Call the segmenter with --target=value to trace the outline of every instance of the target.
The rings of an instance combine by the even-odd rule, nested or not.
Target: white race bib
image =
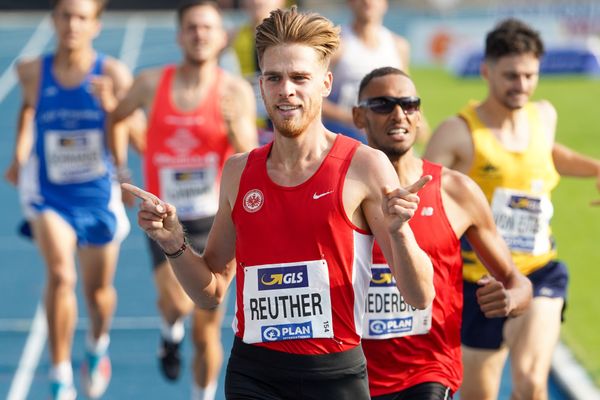
[[[553,206],[547,195],[531,195],[504,188],[497,188],[493,196],[491,206],[497,228],[511,250],[539,255],[551,250],[549,225],[553,214]]]
[[[318,338],[332,338],[334,334],[333,329],[329,277],[327,264],[325,260],[299,262],[245,267],[243,305],[244,309],[245,327],[243,342],[249,343],[272,342],[286,340]]]
[[[210,165],[204,168],[191,168],[187,169],[179,168],[161,168],[159,175],[161,194],[165,201],[176,206],[178,214],[182,220],[190,220],[215,215],[217,211],[218,204],[217,169],[215,165]]]
[[[424,334],[428,333],[431,327],[432,317],[432,305],[424,310],[416,309],[405,302],[397,287],[391,271],[386,264],[373,264],[372,269],[372,276],[366,302],[365,322],[363,330],[363,339],[384,339]]]
[[[99,178],[106,174],[106,167],[103,157],[103,134],[101,130],[93,130],[61,131],[47,131],[45,135],[45,154],[48,179],[54,184],[70,184],[88,182]]]

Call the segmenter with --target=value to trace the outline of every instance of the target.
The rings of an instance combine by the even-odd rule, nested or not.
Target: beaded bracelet
[[[177,258],[182,255],[187,248],[187,238],[188,237],[184,236],[184,240],[182,245],[176,252],[172,253],[168,253],[163,250],[163,251],[166,256],[167,257],[173,259],[173,258]]]

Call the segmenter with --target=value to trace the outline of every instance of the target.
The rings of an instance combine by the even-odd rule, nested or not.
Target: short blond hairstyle
[[[316,13],[310,12],[306,13],[298,12],[296,5],[287,10],[279,9],[271,11],[270,16],[265,19],[256,29],[256,49],[259,62],[261,65],[264,53],[267,48],[284,44],[301,44],[309,46],[313,48],[319,53],[321,61],[328,63],[331,56],[339,46],[340,40],[340,30],[339,26],[335,26],[330,20]]]

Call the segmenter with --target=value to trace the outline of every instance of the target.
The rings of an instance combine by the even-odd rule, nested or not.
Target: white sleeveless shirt
[[[379,38],[379,45],[375,48],[367,47],[353,31],[350,26],[343,26],[341,35],[343,46],[343,53],[337,62],[333,70],[333,84],[332,93],[330,99],[341,106],[348,108],[356,105],[359,85],[364,76],[376,68],[389,66],[401,69],[404,67],[391,31],[384,27],[380,27]]]

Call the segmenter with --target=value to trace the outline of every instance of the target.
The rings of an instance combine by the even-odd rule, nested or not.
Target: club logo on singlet
[[[262,207],[264,203],[264,195],[260,190],[256,189],[252,189],[246,193],[243,199],[243,206],[246,211],[252,213],[259,211]]]

